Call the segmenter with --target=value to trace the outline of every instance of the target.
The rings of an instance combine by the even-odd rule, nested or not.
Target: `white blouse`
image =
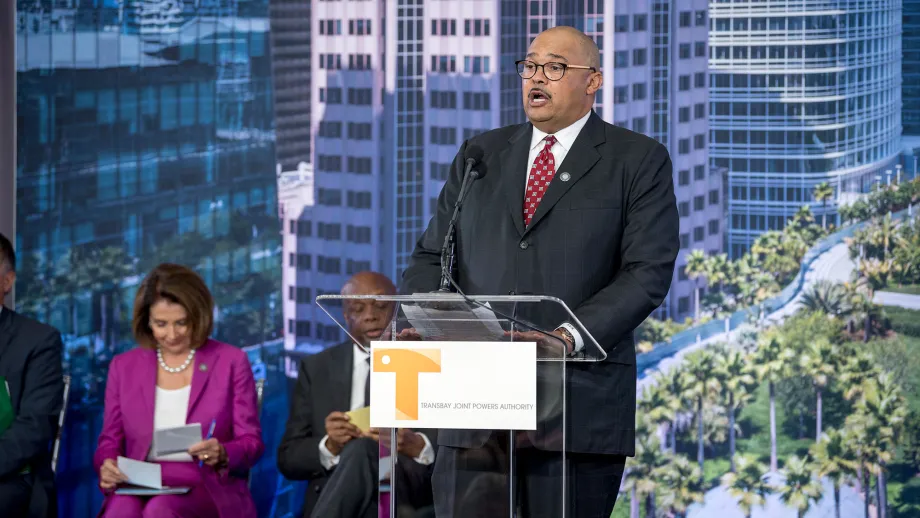
[[[154,422],[154,430],[168,429],[186,425],[186,419],[189,405],[191,384],[182,388],[170,390],[156,387]],[[170,454],[156,457],[152,448],[147,459],[153,461],[179,461],[192,462],[193,458],[187,453]]]

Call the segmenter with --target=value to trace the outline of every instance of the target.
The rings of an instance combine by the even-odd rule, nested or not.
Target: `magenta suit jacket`
[[[247,472],[257,462],[264,450],[259,419],[254,377],[246,354],[239,348],[209,339],[196,353],[193,367],[187,423],[201,423],[203,433],[207,433],[212,420],[216,420],[214,435],[226,449],[229,467],[219,471],[206,466],[202,467],[204,483],[218,508],[221,518],[255,518],[257,513],[247,483]],[[94,458],[96,473],[105,459],[121,456],[145,461],[152,443],[156,379],[158,367],[155,350],[137,348],[114,357],[110,365],[105,396],[104,421]]]

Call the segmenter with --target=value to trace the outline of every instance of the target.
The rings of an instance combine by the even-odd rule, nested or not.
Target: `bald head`
[[[601,66],[600,59],[600,52],[595,41],[589,36],[574,27],[566,26],[555,26],[544,31],[537,36],[537,38],[567,39],[574,43],[572,47],[578,55],[572,57],[578,60],[582,65],[594,67],[598,72]]]
[[[598,48],[593,39],[573,27],[558,26],[543,31],[530,44],[524,63],[519,63],[519,72],[522,78],[524,111],[532,124],[545,133],[552,134],[571,125],[589,113],[595,101],[597,91],[602,87],[603,77],[600,71],[600,57]]]
[[[387,277],[379,273],[370,271],[363,271],[355,274],[346,282],[341,291],[341,295],[392,295],[396,294],[396,288],[392,281]]]

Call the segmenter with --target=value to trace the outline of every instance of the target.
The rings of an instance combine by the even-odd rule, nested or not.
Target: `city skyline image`
[[[553,26],[573,26],[591,38],[600,50],[602,82],[592,109],[603,121],[655,139],[668,148],[679,219],[680,246],[669,294],[637,332],[637,455],[629,460],[613,517],[920,517],[920,282],[918,222],[920,134],[920,0],[16,0],[16,193],[0,193],[0,203],[16,203],[16,310],[61,330],[66,370],[73,380],[56,475],[62,517],[95,517],[102,500],[91,459],[100,429],[107,372],[113,356],[136,347],[130,326],[137,285],[155,265],[166,262],[188,265],[201,275],[216,299],[214,338],[244,349],[265,389],[260,402],[265,452],[249,479],[260,517],[299,517],[306,485],[280,476],[275,457],[287,417],[299,360],[349,338],[315,298],[337,293],[354,273],[376,270],[398,284],[417,241],[433,216],[450,168],[465,140],[495,128],[527,123],[515,61],[523,59],[533,38]],[[343,308],[323,303],[337,320]]]

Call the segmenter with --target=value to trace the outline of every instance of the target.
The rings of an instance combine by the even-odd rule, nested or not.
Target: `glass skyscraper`
[[[217,302],[215,338],[241,346],[269,341],[281,334],[280,253],[267,0],[103,0],[94,2],[18,2],[17,42],[18,165],[17,174],[19,275],[17,308],[61,329],[67,350],[64,361],[74,379],[58,477],[62,506],[69,516],[93,516],[99,507],[96,476],[90,464],[98,430],[105,369],[112,355],[134,346],[129,325],[137,282],[158,262],[181,262],[198,270],[210,286]]]
[[[766,3],[737,0],[710,3],[710,155],[713,168],[728,169],[728,247],[733,258],[742,255],[759,235],[768,230],[780,230],[799,207],[808,203],[818,215],[824,209],[812,199],[814,186],[828,181],[838,193],[864,192],[897,161],[901,130],[901,0],[808,1],[791,0]]]
[[[920,0],[902,0],[903,6],[903,32],[902,45],[903,49],[902,78],[902,92],[903,108],[902,112],[904,135],[920,135]]]

